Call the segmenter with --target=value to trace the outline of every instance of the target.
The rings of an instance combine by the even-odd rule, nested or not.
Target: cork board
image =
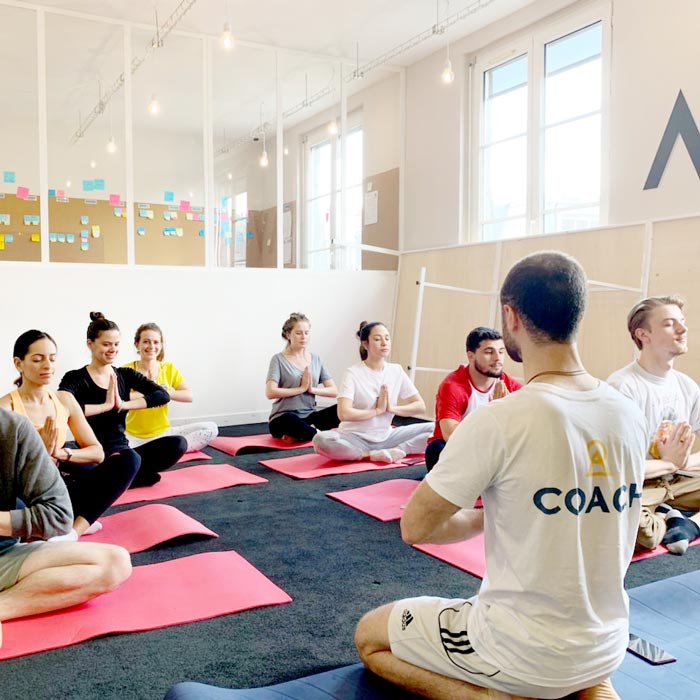
[[[363,205],[365,195],[371,191],[377,191],[378,195],[377,204],[377,222],[369,225],[364,224],[365,218],[363,210],[362,243],[398,251],[399,201],[399,168],[391,170],[364,178],[363,183]],[[365,268],[363,254],[363,269],[395,269],[395,267],[383,268]]]
[[[38,198],[30,199],[19,199],[13,194],[5,194],[0,196],[0,214],[4,220],[9,215],[9,224],[0,223],[0,261],[40,261],[41,257],[40,230],[40,224],[24,224],[24,216],[38,217],[40,213],[40,204]]]
[[[125,264],[127,260],[126,229],[126,217],[115,215],[115,207],[105,200],[49,197],[49,258],[51,262],[100,263]]]
[[[178,205],[136,203],[134,206],[135,264],[187,266],[203,266],[205,262],[205,237],[203,233],[205,229],[204,213],[201,208],[194,208],[190,211],[181,211]],[[147,212],[147,216],[140,215]]]

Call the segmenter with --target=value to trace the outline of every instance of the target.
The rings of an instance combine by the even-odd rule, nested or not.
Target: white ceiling
[[[438,18],[436,0],[197,0],[177,24],[177,31],[197,34],[197,38],[172,34],[133,76],[134,127],[146,130],[153,124],[144,110],[151,93],[156,93],[164,106],[157,128],[175,134],[202,134],[202,35],[218,37],[227,19],[239,44],[232,53],[217,48],[211,60],[215,151],[223,144],[224,131],[228,142],[249,133],[259,125],[262,104],[264,122],[275,121],[275,55],[271,47],[287,50],[280,54],[283,112],[331,85],[333,93],[285,123],[286,127],[338,102],[340,80],[339,59],[345,58],[345,73],[354,67],[357,50],[360,64],[368,63],[431,28]],[[57,12],[47,14],[47,94],[50,126],[68,140],[77,127],[79,112],[83,119],[98,101],[98,82],[106,92],[123,70],[123,39],[121,25],[89,20],[101,17],[137,25],[132,34],[132,54],[141,56],[155,31],[155,10],[161,27],[180,5],[185,6],[190,0],[47,0],[5,5],[0,1],[0,65],[19,64],[16,71],[4,71],[0,107],[30,116],[36,114],[36,96],[29,87],[36,84],[36,56],[32,13],[16,8],[41,6]],[[531,0],[480,0],[484,7],[448,29],[451,42],[536,1]],[[392,66],[406,66],[445,46],[445,37],[438,35],[391,59]],[[114,96],[110,110],[115,133],[119,134],[123,120],[123,89]],[[450,0],[449,15],[479,4],[478,0]],[[389,74],[379,68],[364,81],[348,86],[349,93]],[[439,19],[447,17],[447,0],[439,0]],[[105,131],[106,113],[99,118]]]
[[[371,60],[429,28],[436,22],[438,11],[437,0],[276,0],[198,0],[181,20],[177,29],[216,36],[221,32],[224,20],[230,22],[235,36],[240,40],[334,57],[355,58],[358,41],[361,62]],[[39,0],[30,4],[154,26],[156,9],[160,25],[182,3],[178,0]],[[533,2],[535,0],[450,0],[448,14],[453,15],[464,8],[481,4],[483,8],[453,27],[449,32],[453,38],[464,36]],[[395,60],[396,65],[408,65],[440,47],[445,39],[438,36]],[[446,0],[439,0],[440,19],[446,16],[448,6]]]

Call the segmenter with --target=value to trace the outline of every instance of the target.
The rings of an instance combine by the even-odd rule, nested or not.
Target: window
[[[346,270],[361,269],[362,199],[363,155],[363,132],[361,126],[351,127],[346,139],[345,202],[345,226],[341,220],[342,202],[341,179],[341,135],[330,135],[326,126],[306,136],[306,170],[304,202],[304,222],[306,267],[317,270],[341,269]],[[349,115],[349,124],[359,121],[358,115]]]
[[[499,58],[479,61],[474,75],[480,106],[477,192],[474,199],[478,204],[473,213],[472,225],[478,232],[477,239],[487,241],[536,234],[595,227],[601,223],[603,78],[603,21],[579,24],[573,31],[560,31],[554,36],[534,35]]]

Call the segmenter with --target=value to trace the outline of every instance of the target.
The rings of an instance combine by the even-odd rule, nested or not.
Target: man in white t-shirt
[[[652,549],[663,542],[673,554],[684,554],[690,542],[700,537],[700,439],[700,388],[691,378],[673,368],[675,358],[687,352],[687,328],[683,314],[684,302],[680,297],[673,295],[647,298],[637,303],[628,314],[628,330],[640,353],[638,359],[610,376],[608,382],[636,403],[646,415],[648,431],[648,447],[640,524],[637,543],[641,549]],[[680,510],[695,512],[691,518],[686,518]]]
[[[479,594],[470,600],[425,597],[402,600],[371,611],[358,624],[355,641],[363,661],[373,672],[413,693],[430,698],[558,698],[590,688],[586,697],[616,698],[608,678],[623,660],[628,640],[628,602],[623,579],[632,555],[639,516],[646,440],[644,416],[632,402],[587,373],[580,363],[575,336],[585,308],[587,278],[576,260],[557,252],[541,252],[524,258],[509,271],[501,291],[504,342],[511,359],[522,361],[526,387],[467,416],[455,429],[438,462],[422,481],[405,510],[401,522],[402,537],[409,543],[444,543],[461,541],[484,531],[486,572]],[[482,494],[483,511],[471,510],[477,495]]]

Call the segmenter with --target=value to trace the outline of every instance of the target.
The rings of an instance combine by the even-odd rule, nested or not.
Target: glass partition
[[[233,51],[226,51],[215,43],[212,60],[215,207],[215,264],[224,267],[277,267],[277,188],[276,184],[277,148],[275,134],[276,109],[276,60],[274,50],[237,46]]]
[[[0,63],[4,66],[13,66],[12,70],[3,70],[3,88],[0,92],[0,112],[4,126],[0,131],[0,260],[41,260],[39,212],[40,203],[37,74],[36,20],[35,11],[0,5]]]
[[[118,25],[47,13],[46,18],[46,35],[49,213],[49,253],[51,261],[66,262],[127,263],[126,228],[126,191],[123,71],[124,65],[123,28]]]
[[[142,31],[132,31],[132,52],[135,60],[145,56],[145,60],[133,75],[132,98],[134,186],[135,258],[137,264],[203,265],[205,261],[205,221],[209,213],[205,211],[203,48],[203,39],[168,34],[160,47],[150,50],[153,34]]]
[[[340,63],[314,59],[302,55],[280,52],[281,91],[284,131],[284,195],[283,242],[285,267],[313,267],[330,270],[335,230],[331,230],[332,212],[336,206],[331,195],[334,185],[331,181],[335,174],[331,168],[331,143],[339,132],[340,112]],[[314,151],[309,153],[309,135],[317,130],[319,135],[318,143],[314,144]]]

